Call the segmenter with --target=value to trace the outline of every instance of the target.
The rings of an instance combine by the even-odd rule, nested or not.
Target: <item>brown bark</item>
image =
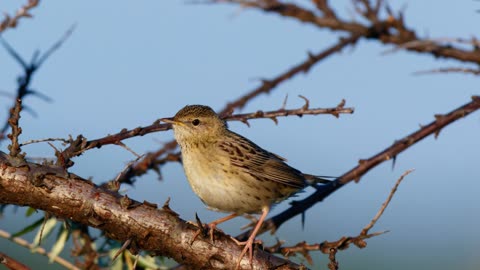
[[[69,173],[63,171],[57,167],[30,163],[19,160],[0,152],[0,203],[27,206],[46,211],[59,218],[70,219],[76,222],[100,229],[110,238],[124,242],[131,239],[129,249],[134,253],[143,250],[149,251],[155,254],[170,257],[195,269],[233,269],[237,259],[242,249],[229,236],[216,231],[214,244],[208,238],[200,236],[192,243],[192,238],[196,231],[197,227],[180,219],[176,213],[170,209],[167,203],[161,208],[148,202],[140,203],[97,186],[91,182]],[[254,252],[253,269],[298,269],[302,267],[258,249]],[[242,258],[242,269],[251,269],[248,262],[248,258]]]

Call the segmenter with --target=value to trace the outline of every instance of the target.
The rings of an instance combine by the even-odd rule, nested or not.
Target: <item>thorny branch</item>
[[[21,150],[20,148],[18,139],[20,134],[22,133],[22,129],[19,125],[20,114],[22,101],[19,99],[17,99],[15,105],[10,111],[10,119],[6,122],[11,126],[12,132],[12,133],[8,135],[8,137],[11,141],[11,143],[8,147],[10,156],[17,158],[23,159],[24,157],[25,156],[21,155]]]
[[[19,76],[18,80],[18,87],[16,91],[16,95],[15,100],[24,100],[25,97],[29,95],[36,96],[47,101],[50,101],[50,98],[37,91],[33,90],[30,86],[34,75],[39,69],[42,65],[66,40],[70,36],[74,29],[73,25],[60,39],[56,42],[42,55],[37,51],[34,54],[29,64],[0,36],[0,40],[3,46],[14,59],[20,64],[23,69],[23,75]],[[0,141],[5,138],[5,133],[7,130],[9,125],[7,121],[0,130]],[[23,105],[22,109],[27,110],[33,113],[33,111],[24,105]]]
[[[9,269],[14,270],[30,270],[30,268],[20,262],[19,261],[12,258],[2,252],[0,252],[0,264],[2,264]]]
[[[29,0],[27,4],[23,5],[22,7],[17,10],[16,14],[12,17],[5,13],[5,18],[0,23],[0,33],[1,33],[8,28],[15,28],[18,24],[20,18],[30,18],[33,16],[28,12],[39,4],[39,0]]]
[[[280,243],[269,248],[263,248],[272,253],[280,253],[285,256],[291,256],[297,253],[302,254],[311,265],[313,261],[309,253],[311,251],[316,251],[318,250],[325,254],[331,254],[332,250],[344,250],[348,248],[351,243],[360,248],[364,248],[367,244],[364,240],[387,232],[386,231],[373,233],[369,234],[369,230],[373,227],[382,215],[392,199],[400,184],[406,176],[414,170],[407,170],[398,178],[389,195],[376,214],[369,224],[367,224],[357,236],[350,237],[345,236],[336,241],[327,241],[317,244],[308,244],[304,241],[290,247],[282,247]]]
[[[333,12],[333,8],[329,5],[327,1],[314,1],[319,12],[320,10],[321,15],[314,9],[308,9],[297,5],[292,2],[287,2],[276,0],[212,0],[213,3],[228,3],[237,4],[243,7],[256,8],[268,13],[274,13],[284,17],[292,18],[304,23],[312,24],[320,28],[326,28],[334,31],[347,32],[354,36],[358,36],[368,39],[375,39],[384,44],[394,45],[407,50],[420,53],[429,54],[435,57],[449,58],[464,62],[468,62],[476,64],[480,64],[480,53],[476,37],[469,43],[473,46],[470,50],[464,49],[451,43],[447,44],[443,42],[435,42],[434,39],[420,38],[415,31],[406,26],[402,12],[394,14],[386,3],[382,0],[378,0],[373,4],[369,1],[364,0],[360,1],[354,1],[355,9],[361,16],[367,20],[368,24],[362,24],[353,20],[347,20],[340,18]],[[383,11],[388,15],[384,18],[382,17]]]
[[[130,130],[122,129],[119,133],[111,135],[98,139],[88,141],[81,135],[74,140],[72,140],[70,146],[65,149],[61,154],[63,162],[70,160],[72,157],[81,155],[84,152],[93,148],[99,148],[105,145],[112,144],[117,144],[121,141],[132,137],[145,135],[149,133],[168,130],[172,128],[170,124],[161,124],[159,120],[150,125],[145,127],[139,127]],[[337,117],[340,114],[353,113],[354,108],[344,108],[344,102],[341,102],[337,107],[324,109],[320,108],[313,108],[311,109],[305,106],[301,107],[301,108],[288,110],[284,109],[264,112],[260,111],[253,113],[230,115],[223,117],[227,121],[241,121],[245,123],[250,119],[269,118],[276,122],[276,117],[295,115],[301,116],[306,115],[331,114]],[[150,167],[151,163],[145,164],[144,160],[156,161],[156,158],[165,153],[176,148],[177,145],[175,141],[171,141],[164,146],[161,150],[153,154],[149,154],[140,162],[146,165],[144,168]],[[179,159],[170,157],[166,161],[172,160],[176,161]]]
[[[11,164],[12,157],[0,152],[0,203],[28,206],[45,211],[58,218],[71,220],[101,230],[105,237],[121,242],[130,241],[128,249],[132,254],[136,254],[141,250],[149,251],[157,256],[166,256],[189,265],[194,269],[233,269],[242,250],[240,246],[227,235],[216,232],[214,244],[209,239],[197,238],[193,242],[197,227],[181,219],[168,205],[168,201],[161,207],[145,201],[142,203],[121,195],[117,192],[112,192],[98,186],[87,180],[47,165],[27,163],[20,167]],[[296,264],[272,255],[261,250],[257,250],[253,256],[253,269],[305,269]],[[248,258],[244,258],[244,264],[248,265]]]
[[[433,134],[436,138],[444,127],[472,113],[480,108],[480,96],[472,96],[472,101],[444,115],[435,115],[435,120],[427,125],[399,140],[394,142],[392,145],[381,152],[365,160],[360,160],[358,165],[347,172],[335,180],[318,188],[313,194],[302,200],[293,202],[290,208],[265,221],[260,232],[262,233],[268,230],[276,231],[284,222],[299,214],[303,214],[311,207],[324,199],[344,185],[354,180],[358,182],[363,175],[376,166],[383,162],[390,160],[395,161],[396,156],[424,138]],[[236,237],[238,240],[246,239],[250,233],[250,230]]]

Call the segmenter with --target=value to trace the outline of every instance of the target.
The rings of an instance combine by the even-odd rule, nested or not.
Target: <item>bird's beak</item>
[[[166,118],[163,118],[159,120],[166,123],[169,123],[173,125],[178,125],[182,126],[186,125],[182,122],[173,120],[173,119]]]

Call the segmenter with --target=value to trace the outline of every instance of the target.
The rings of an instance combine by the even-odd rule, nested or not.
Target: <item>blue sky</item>
[[[3,36],[27,60],[36,49],[45,50],[73,24],[78,25],[72,36],[45,64],[34,79],[32,86],[54,100],[51,104],[29,96],[23,102],[35,110],[39,117],[23,113],[21,121],[23,132],[20,141],[82,134],[90,140],[117,132],[121,129],[147,125],[159,118],[171,116],[186,104],[205,104],[218,109],[257,86],[260,78],[272,78],[305,59],[308,51],[318,52],[338,41],[339,34],[273,15],[232,5],[207,5],[176,1],[99,1],[90,3],[79,1],[42,2],[32,13],[35,18],[22,20],[18,28],[6,31]],[[355,107],[355,114],[334,118],[329,115],[281,118],[277,127],[271,120],[252,120],[250,129],[241,123],[230,123],[231,129],[251,139],[263,147],[288,159],[290,164],[306,173],[326,175],[339,175],[355,166],[359,159],[372,156],[433,119],[433,114],[446,113],[470,101],[470,96],[479,94],[477,77],[462,74],[413,75],[417,71],[461,65],[461,63],[403,51],[384,54],[393,47],[363,40],[355,46],[318,64],[307,74],[301,74],[280,86],[268,95],[262,95],[248,104],[242,112],[278,109],[288,93],[288,108],[296,108],[304,105],[298,94],[308,97],[312,107],[333,107],[345,98],[348,105]],[[480,187],[478,167],[479,154],[480,116],[478,112],[443,129],[437,141],[430,136],[400,155],[393,171],[390,163],[384,163],[365,175],[359,184],[350,184],[307,212],[305,230],[301,229],[299,218],[291,219],[275,235],[293,245],[303,240],[311,242],[334,241],[345,235],[356,235],[371,219],[387,196],[396,179],[407,169],[416,169],[404,181],[386,212],[372,231],[390,230],[387,234],[368,240],[367,249],[352,248],[338,255],[342,268],[397,269],[411,268],[478,269],[480,262],[475,252],[480,246],[478,209],[480,205],[477,193]],[[478,36],[480,2],[458,1],[395,1],[393,8],[405,8],[406,21],[420,36],[435,38]],[[158,182],[156,174],[150,173],[139,179],[134,187],[124,187],[129,197],[161,204],[171,196],[171,207],[185,219],[193,219],[196,211],[205,222],[223,216],[205,208],[189,187],[180,164],[169,164],[162,169],[164,181]],[[135,156],[119,147],[107,146],[76,158],[72,171],[85,178],[90,177],[98,184],[112,178]],[[14,92],[16,77],[22,69],[0,48],[0,91]],[[126,144],[138,153],[154,150],[173,138],[170,131],[127,140]],[[53,150],[45,143],[22,148],[31,157],[53,157]],[[247,221],[240,218],[221,226],[227,233],[236,234]],[[348,18],[352,9],[349,1],[335,1],[337,11]],[[314,252],[315,267],[325,269],[328,257]],[[1,11],[15,10],[17,1],[2,3]],[[12,101],[2,96],[3,118]],[[285,201],[272,211],[276,213],[289,206]],[[13,225],[4,218],[0,222],[2,228]],[[304,5],[308,1],[295,1]]]

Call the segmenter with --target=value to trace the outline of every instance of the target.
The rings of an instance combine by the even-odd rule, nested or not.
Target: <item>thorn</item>
[[[397,155],[395,155],[394,157],[393,155],[392,162],[392,170],[393,172],[396,163],[397,157]]]
[[[309,108],[309,100],[305,97],[301,95],[298,96],[303,99],[305,101],[305,105],[301,108],[304,110],[308,110]]]
[[[280,110],[282,111],[286,109],[286,106],[288,98],[288,94],[287,93],[283,102],[283,104]]]
[[[164,209],[170,209],[169,205],[170,201],[171,198],[169,196],[162,207]]]
[[[303,231],[305,227],[305,223],[306,215],[304,210],[301,214],[301,219],[302,229]]]
[[[250,127],[250,125],[247,119],[241,119],[240,121],[245,124],[249,127]]]
[[[278,121],[276,117],[274,116],[269,118],[276,124],[277,125],[278,125]]]
[[[168,197],[168,198],[162,207],[163,210],[175,216],[179,216],[180,215],[175,212],[169,207],[170,197]]]
[[[120,200],[120,204],[123,209],[128,209],[132,203],[132,200],[126,195],[124,195]]]
[[[6,40],[1,37],[0,36],[0,41],[9,54],[21,65],[24,70],[26,70],[28,69],[28,65],[27,64],[21,57],[10,45]]]

